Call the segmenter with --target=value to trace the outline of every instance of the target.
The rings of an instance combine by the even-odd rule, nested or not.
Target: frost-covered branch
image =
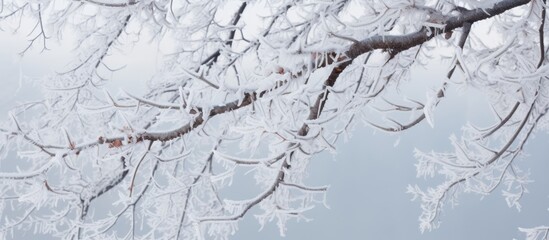
[[[12,201],[7,207],[39,210],[2,220],[0,226],[8,226],[4,232],[31,229],[50,229],[40,233],[61,238],[170,238],[181,239],[226,238],[234,233],[240,220],[253,209],[261,226],[276,219],[282,235],[288,221],[302,219],[315,205],[324,203],[327,187],[308,187],[308,162],[323,150],[335,151],[338,139],[346,137],[358,121],[372,122],[364,111],[371,108],[380,110],[376,114],[397,124],[397,128],[375,123],[378,128],[394,132],[409,129],[426,120],[432,125],[434,109],[450,87],[461,84],[481,89],[490,99],[497,122],[489,128],[467,127],[461,141],[451,138],[456,152],[425,154],[417,150],[419,176],[443,175],[447,180],[438,187],[426,191],[413,187],[409,189],[424,201],[423,229],[429,229],[439,217],[439,211],[463,189],[480,193],[490,192],[502,185],[509,186],[503,194],[510,204],[516,204],[524,192],[526,180],[514,163],[531,135],[546,124],[547,96],[545,77],[549,69],[545,64],[545,2],[520,0],[460,1],[360,1],[340,0],[328,2],[258,0],[254,1],[46,1],[4,1],[0,13],[0,28],[27,29],[9,19],[31,19],[30,41],[43,40],[54,41],[65,32],[75,33],[74,58],[67,61],[66,69],[44,79],[44,100],[14,108],[12,122],[2,123],[0,130],[0,165],[17,155],[16,170],[0,172],[0,201]],[[143,94],[109,89],[113,72],[125,70],[112,64],[138,42],[157,47],[158,61],[154,75],[147,78],[148,92]],[[410,72],[443,54],[438,49],[448,46],[454,57],[446,78],[426,102],[412,100],[412,105],[398,103],[393,96],[404,95],[399,88],[401,83],[412,81]],[[493,21],[494,28],[504,36],[503,44],[484,42],[474,22]],[[236,179],[248,178],[256,187],[240,195],[227,194],[240,191]],[[395,112],[414,116],[407,122],[387,115]],[[102,210],[101,201],[113,202],[112,208]],[[126,84],[138,84],[133,78]]]

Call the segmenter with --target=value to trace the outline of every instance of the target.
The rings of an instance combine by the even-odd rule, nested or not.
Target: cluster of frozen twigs
[[[204,237],[225,238],[236,232],[238,221],[253,208],[261,225],[274,220],[283,235],[286,221],[305,218],[303,213],[324,201],[326,186],[308,186],[306,180],[308,162],[316,154],[325,150],[333,151],[335,142],[348,133],[356,121],[370,122],[373,127],[392,132],[404,131],[423,121],[433,124],[433,110],[443,98],[445,89],[459,83],[481,88],[490,97],[497,121],[489,128],[466,127],[461,139],[451,139],[456,151],[448,153],[417,153],[419,176],[443,175],[447,181],[432,189],[408,188],[422,203],[421,230],[430,229],[437,225],[439,212],[461,192],[490,193],[500,185],[510,206],[518,207],[527,179],[513,163],[534,130],[546,128],[547,96],[545,38],[545,0],[436,0],[362,1],[348,0],[326,1],[286,0],[228,1],[118,0],[41,1],[5,0],[0,7],[0,27],[29,31],[29,51],[39,48],[46,49],[54,37],[69,32],[78,35],[78,53],[68,67],[44,81],[45,96],[43,100],[16,107],[0,129],[1,165],[18,165],[15,171],[0,171],[0,233],[11,237],[31,229],[35,234],[74,239],[138,238],[143,239],[199,239]],[[169,46],[156,75],[149,81],[150,91],[142,96],[105,88],[110,72],[118,70],[106,61],[122,46],[143,35],[152,37],[146,40]],[[441,79],[440,90],[423,103],[401,104],[386,97],[403,81],[408,81],[412,66],[423,64],[436,54],[440,44],[452,48],[452,60],[447,79]],[[370,107],[388,110],[385,116],[406,113],[415,117],[411,122],[392,121],[375,122],[363,113]],[[492,21],[494,30],[503,37],[501,45],[480,37],[475,23],[485,19]],[[244,171],[259,188],[238,194],[232,179],[242,181]],[[545,228],[525,230],[534,240]],[[23,21],[36,23],[31,30],[18,26]],[[463,77],[458,80],[452,75],[459,71]]]

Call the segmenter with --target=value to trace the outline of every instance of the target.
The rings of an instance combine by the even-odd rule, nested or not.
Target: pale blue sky
[[[525,150],[528,155],[523,159],[519,159],[521,170],[531,171],[531,179],[535,181],[527,186],[530,192],[523,197],[521,212],[509,207],[501,196],[501,187],[492,194],[483,198],[476,194],[461,194],[460,204],[454,208],[446,207],[442,216],[442,224],[440,228],[423,234],[419,231],[417,219],[420,213],[419,202],[410,202],[411,195],[405,193],[407,184],[418,184],[422,186],[434,186],[440,181],[416,179],[413,153],[414,147],[425,151],[436,150],[451,150],[448,137],[451,132],[459,136],[459,128],[472,117],[479,122],[490,122],[483,107],[472,107],[482,100],[473,94],[461,93],[450,90],[436,112],[436,126],[432,129],[426,122],[400,135],[390,135],[380,132],[374,133],[371,127],[357,126],[352,139],[348,143],[339,142],[338,153],[335,157],[327,153],[318,156],[312,161],[310,175],[310,185],[329,184],[328,201],[331,209],[326,209],[320,206],[306,214],[315,221],[305,223],[289,224],[286,239],[398,239],[467,240],[524,238],[524,234],[518,231],[518,227],[532,227],[549,224],[549,174],[548,147],[549,139],[546,133],[540,133],[530,140]],[[259,225],[248,216],[244,221],[234,239],[280,239],[275,224],[271,224],[261,232],[257,232]],[[400,142],[397,147],[392,147],[399,136]]]
[[[517,227],[531,227],[549,224],[549,200],[548,147],[549,139],[545,133],[538,133],[536,137],[530,140],[525,151],[530,155],[519,160],[521,169],[531,171],[531,178],[536,181],[528,185],[530,192],[522,199],[523,208],[521,212],[508,208],[498,189],[491,195],[483,198],[474,194],[463,194],[460,198],[461,204],[453,209],[445,208],[440,229],[421,234],[418,227],[419,202],[410,202],[411,195],[405,193],[408,184],[419,184],[423,186],[435,186],[439,181],[416,179],[413,152],[414,146],[424,151],[437,150],[447,150],[451,147],[447,138],[452,132],[459,136],[459,128],[468,121],[476,123],[487,124],[494,120],[485,115],[486,106],[474,91],[469,89],[458,93],[452,89],[436,111],[435,129],[424,123],[400,135],[389,135],[381,132],[374,133],[372,128],[357,124],[351,141],[338,143],[338,155],[326,153],[317,156],[311,161],[309,185],[331,185],[327,199],[331,209],[327,209],[320,205],[305,215],[315,220],[309,222],[289,223],[286,239],[441,239],[502,239],[523,238]],[[55,70],[64,63],[64,55],[53,57],[49,55],[41,56],[33,53],[21,60],[16,55],[22,43],[16,43],[1,34],[0,42],[5,48],[0,49],[1,88],[0,117],[6,119],[7,110],[18,103],[39,98],[40,91],[31,86],[42,76]],[[123,72],[114,75],[113,92],[132,84],[132,91],[142,91],[147,74],[142,73],[154,70],[155,59],[138,54],[129,56],[134,59]],[[254,219],[253,211],[239,224],[239,231],[231,239],[281,239],[274,221],[262,231],[258,233],[259,225]],[[416,73],[416,78],[428,78],[438,77],[440,68]],[[400,136],[400,144],[393,146]]]

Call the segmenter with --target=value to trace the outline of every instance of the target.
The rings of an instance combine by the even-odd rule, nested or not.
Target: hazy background
[[[440,228],[423,234],[419,231],[417,219],[420,213],[420,202],[410,202],[411,195],[405,193],[408,184],[418,184],[425,187],[439,184],[437,180],[416,179],[413,152],[415,147],[424,151],[436,150],[441,151],[450,150],[448,136],[453,133],[459,136],[461,126],[470,121],[484,127],[495,121],[489,113],[486,103],[479,93],[471,89],[456,89],[452,87],[437,109],[435,116],[435,127],[431,128],[426,122],[402,134],[392,135],[375,131],[369,127],[358,124],[349,142],[339,142],[337,156],[326,153],[317,156],[311,161],[309,185],[331,185],[327,197],[330,209],[319,206],[305,214],[314,221],[308,222],[289,222],[286,239],[502,239],[523,238],[517,227],[532,227],[549,223],[549,188],[548,136],[540,133],[530,140],[525,150],[530,155],[519,160],[521,169],[531,172],[531,179],[536,181],[528,185],[530,193],[525,195],[522,201],[523,207],[521,212],[508,208],[498,189],[491,195],[484,197],[472,194],[461,194],[460,205],[454,208],[445,207]],[[7,120],[7,111],[16,104],[41,98],[40,81],[48,74],[63,70],[70,59],[71,49],[51,44],[52,51],[47,51],[41,54],[34,48],[22,59],[18,53],[25,47],[26,42],[20,37],[12,37],[8,34],[0,31],[0,119]],[[137,94],[146,90],[146,82],[158,64],[155,49],[136,46],[134,51],[110,60],[120,63],[128,63],[125,69],[112,75],[113,80],[109,86],[115,93],[120,87]],[[239,231],[231,239],[280,239],[275,221],[259,232],[259,225],[253,216],[255,211],[251,211],[239,225]],[[444,72],[441,64],[426,70],[414,69],[414,81],[439,81]]]

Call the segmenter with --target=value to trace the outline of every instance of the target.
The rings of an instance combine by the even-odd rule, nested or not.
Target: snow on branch
[[[504,195],[510,206],[518,206],[528,180],[513,163],[534,130],[544,126],[548,100],[544,46],[545,6],[538,1],[502,0],[484,4],[461,1],[435,3],[412,1],[356,1],[340,0],[329,2],[287,1],[110,1],[85,0],[81,1],[3,1],[0,12],[0,28],[9,27],[25,31],[25,26],[10,25],[10,18],[37,23],[30,30],[28,52],[43,39],[41,46],[66,32],[76,34],[74,59],[67,61],[67,70],[61,70],[44,80],[44,99],[37,104],[16,107],[11,122],[2,123],[0,130],[0,164],[17,155],[16,171],[0,171],[0,201],[11,201],[12,210],[21,207],[29,211],[0,223],[0,235],[37,228],[40,234],[73,239],[108,238],[225,239],[236,232],[238,221],[253,209],[258,211],[257,220],[263,225],[275,219],[282,235],[288,221],[306,219],[306,213],[319,204],[326,204],[327,186],[313,187],[307,178],[309,161],[324,150],[335,151],[338,138],[347,136],[357,121],[371,122],[374,127],[391,132],[405,131],[426,121],[433,126],[435,109],[450,87],[460,84],[458,71],[468,78],[464,83],[483,90],[491,100],[497,122],[489,128],[467,127],[462,140],[451,138],[455,153],[416,153],[418,176],[442,175],[446,179],[440,186],[423,190],[419,187],[409,187],[409,191],[422,201],[421,229],[426,230],[435,227],[445,204],[452,203],[459,192],[470,191],[485,194],[505,184]],[[113,74],[124,69],[111,63],[134,47],[135,42],[158,46],[159,59],[154,75],[147,78],[148,92],[143,95],[109,89]],[[392,98],[400,93],[400,83],[412,81],[409,70],[440,55],[441,44],[449,48],[453,58],[446,77],[426,101],[402,104]],[[494,25],[508,41],[502,47],[483,43],[473,24],[482,20],[494,21]],[[381,119],[387,119],[398,127],[389,127],[370,119],[364,111],[369,107],[377,110]],[[408,114],[413,117],[407,122],[390,114]],[[112,209],[102,209],[102,202],[113,200]],[[124,84],[138,84],[133,78]],[[240,186],[251,182],[255,187]]]

